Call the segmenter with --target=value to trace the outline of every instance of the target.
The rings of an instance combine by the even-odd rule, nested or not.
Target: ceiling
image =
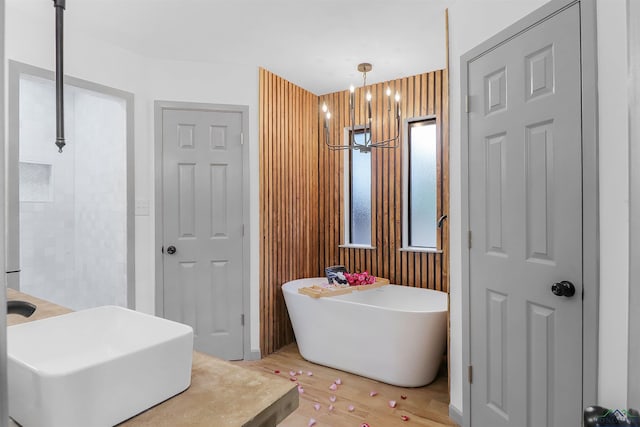
[[[198,61],[261,66],[317,94],[322,94],[346,89],[350,83],[360,84],[361,76],[355,69],[359,62],[371,62],[375,68],[366,76],[369,83],[384,81],[442,68],[445,64],[445,9],[454,0],[136,0],[66,0],[65,37],[83,33],[147,57],[171,60]],[[25,13],[53,15],[52,0],[8,0],[12,7]]]

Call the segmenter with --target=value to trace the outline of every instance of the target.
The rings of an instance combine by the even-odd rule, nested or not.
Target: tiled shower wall
[[[127,285],[126,274],[126,107],[125,100],[70,86],[65,87],[65,131],[68,144],[60,154],[54,145],[55,125],[55,95],[53,81],[23,75],[20,82],[20,157],[21,167],[20,190],[20,290],[76,310],[107,304],[126,306]]]

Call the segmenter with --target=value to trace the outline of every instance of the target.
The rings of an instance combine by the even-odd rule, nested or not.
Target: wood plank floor
[[[311,418],[317,421],[314,427],[360,427],[364,422],[373,427],[416,426],[440,427],[457,425],[448,418],[448,405],[449,401],[446,368],[444,363],[439,376],[432,384],[419,388],[404,388],[389,385],[355,375],[311,363],[301,357],[295,344],[291,344],[259,361],[248,361],[236,362],[243,366],[287,377],[291,371],[295,371],[297,380],[304,390],[300,395],[300,407],[278,426],[283,427],[307,427]],[[339,377],[343,383],[333,392],[328,388]],[[395,409],[389,407],[389,400],[394,400],[398,403]],[[378,392],[376,396],[370,397],[371,390]],[[404,422],[401,418],[404,414],[410,419]],[[335,404],[330,401],[331,395],[336,397]],[[334,404],[334,409],[329,411],[329,404]],[[320,404],[319,411],[313,406]],[[353,411],[349,411],[350,404],[354,407]]]

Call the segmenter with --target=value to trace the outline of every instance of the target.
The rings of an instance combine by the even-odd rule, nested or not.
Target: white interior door
[[[471,390],[471,425],[481,427],[531,427],[548,426],[563,427],[580,425],[582,405],[582,205],[580,23],[579,6],[575,5],[523,32],[469,63],[468,88],[470,110],[468,118],[469,162],[469,209],[471,246],[469,257],[471,362],[473,370]],[[554,295],[551,286],[564,281],[570,282],[576,288],[573,296]]]
[[[196,349],[222,358],[234,360],[243,358],[243,260],[242,113],[237,111],[213,111],[165,109],[162,116],[163,220],[164,314],[167,318],[191,325],[194,329]]]

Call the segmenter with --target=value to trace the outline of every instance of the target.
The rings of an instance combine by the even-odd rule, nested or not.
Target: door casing
[[[583,357],[582,391],[583,407],[597,403],[598,353],[599,252],[598,146],[597,105],[597,72],[596,37],[596,0],[553,0],[515,23],[463,55],[460,62],[461,76],[461,213],[462,239],[461,243],[462,251],[462,330],[463,352],[463,406],[464,414],[470,414],[471,402],[471,385],[469,381],[467,367],[471,365],[470,356],[470,290],[468,237],[469,233],[469,149],[468,118],[466,110],[466,101],[468,93],[468,65],[476,58],[485,54],[542,21],[577,3],[580,7],[581,35],[582,141],[582,160],[583,270]],[[473,424],[469,416],[463,416],[463,427],[468,427]]]
[[[155,310],[157,316],[164,316],[164,285],[162,247],[164,239],[163,232],[163,217],[162,204],[163,198],[162,125],[163,110],[176,110],[240,112],[242,117],[242,131],[244,148],[242,154],[242,161],[243,221],[244,225],[243,248],[243,270],[250,273],[250,234],[249,159],[249,129],[248,125],[249,107],[240,105],[215,104],[167,101],[154,101],[154,135],[155,189],[155,279]],[[245,317],[243,332],[243,359],[248,360],[260,359],[259,354],[251,353],[250,328],[251,322],[250,299],[250,274],[244,274],[243,279],[243,310]]]

